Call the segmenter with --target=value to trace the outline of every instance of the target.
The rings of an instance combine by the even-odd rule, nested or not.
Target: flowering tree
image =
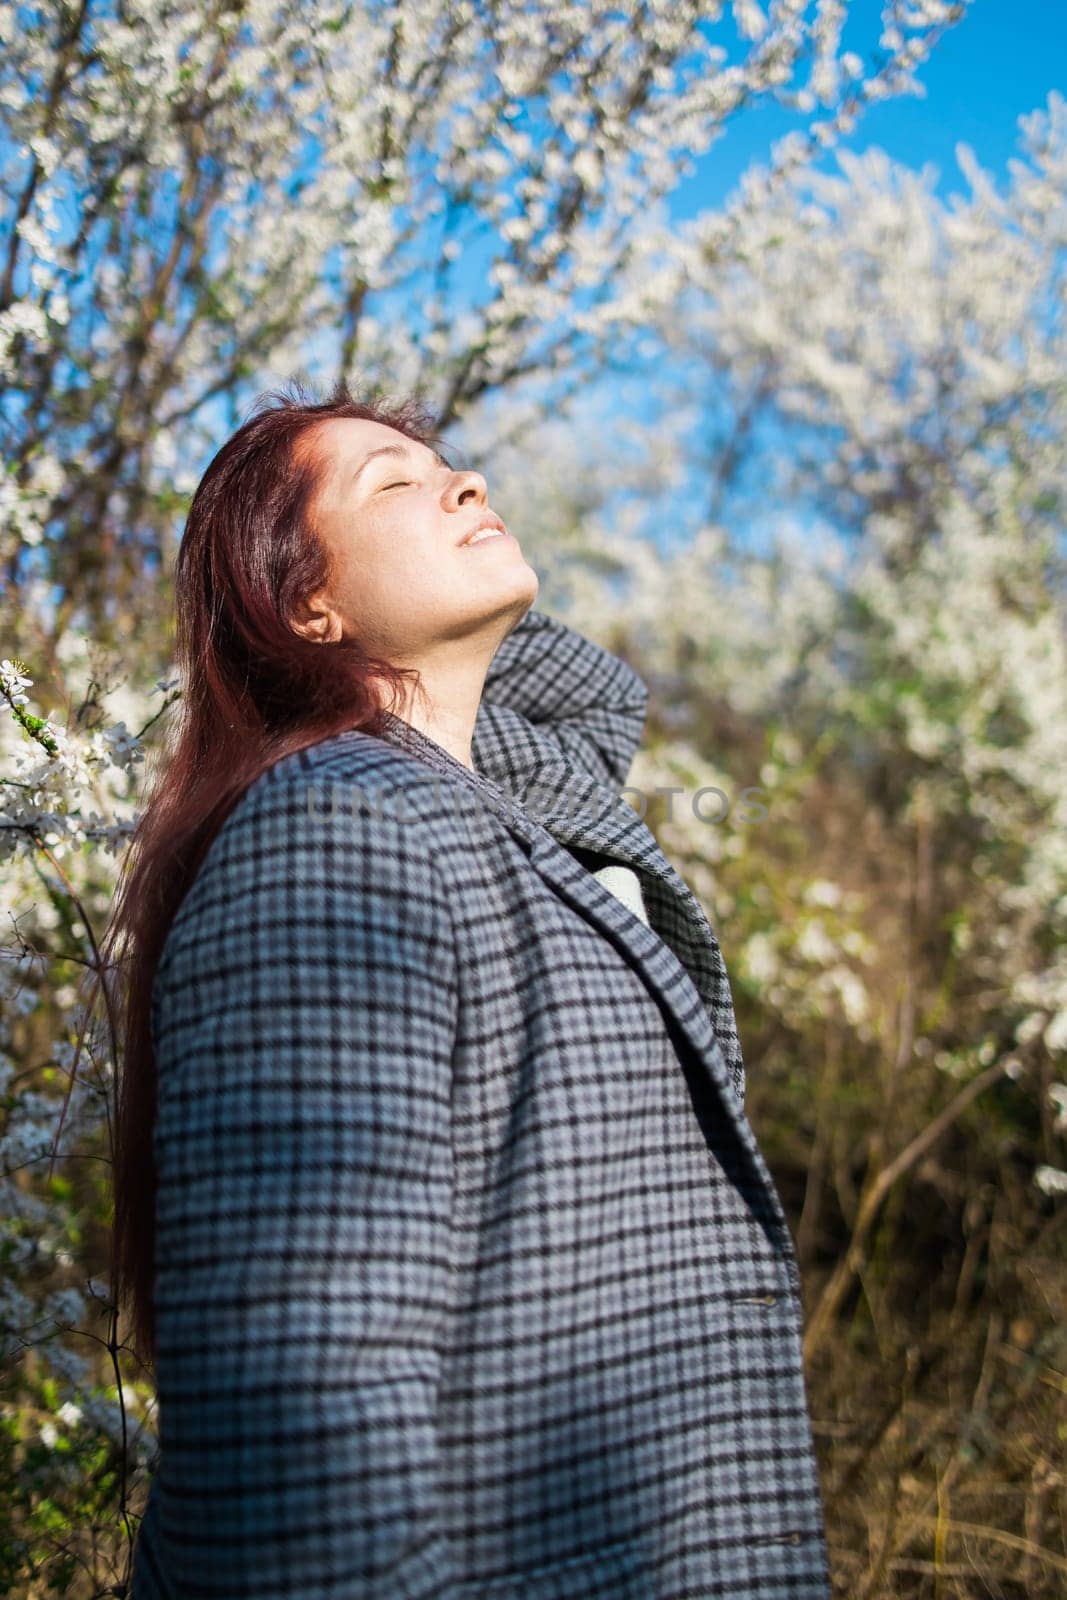
[[[300,368],[369,376],[377,389],[431,394],[442,428],[490,420],[503,441],[528,419],[526,395],[559,408],[636,334],[660,324],[700,252],[731,262],[804,161],[836,141],[874,99],[915,89],[915,69],[966,7],[941,0],[887,0],[868,63],[842,47],[844,0],[733,0],[731,7],[658,0],[537,6],[432,0],[425,4],[112,3],[66,0],[27,6],[0,1],[0,105],[5,133],[0,230],[0,560],[5,580],[0,596],[0,848],[5,931],[0,980],[0,1076],[4,1096],[0,1289],[5,1363],[3,1457],[12,1491],[0,1512],[0,1574],[12,1592],[94,1592],[124,1581],[134,1494],[152,1460],[152,1390],[128,1362],[106,1280],[108,1134],[114,1093],[115,1036],[107,1010],[89,1015],[79,979],[93,977],[118,855],[135,821],[140,774],[170,701],[168,576],[185,503],[210,452],[266,375]],[[741,107],[768,96],[793,110],[800,126],[701,233],[667,229],[661,202]],[[578,601],[596,602],[577,549],[573,564]],[[730,51],[710,25],[733,20]]]
[[[894,166],[880,150],[840,157],[841,175],[805,174],[740,226],[732,259],[701,266],[700,224],[691,231],[690,295],[661,326],[680,359],[715,369],[717,396],[755,444],[739,449],[735,435],[722,439],[710,473],[713,503],[729,502],[728,481],[753,468],[790,515],[772,554],[759,561],[712,522],[673,562],[646,558],[626,611],[651,669],[673,682],[681,663],[694,697],[706,702],[725,696],[745,715],[780,721],[819,717],[823,742],[868,767],[871,797],[889,817],[949,826],[967,872],[979,874],[997,1011],[1016,1004],[1020,1031],[1061,1055],[1067,1042],[1067,970],[1064,966],[1067,801],[1060,778],[1067,761],[1067,556],[1062,533],[1067,494],[1067,336],[1062,313],[1067,285],[1067,102],[1054,92],[1046,110],[1022,119],[1023,152],[1002,195],[964,146],[958,153],[972,192],[941,204],[925,176]],[[708,628],[707,596],[717,590],[732,595]]]

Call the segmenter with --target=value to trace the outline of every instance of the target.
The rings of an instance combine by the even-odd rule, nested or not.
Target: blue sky
[[[915,75],[926,90],[925,96],[906,95],[873,105],[861,114],[852,133],[841,141],[842,147],[861,151],[874,144],[884,148],[891,157],[917,169],[932,162],[938,170],[937,191],[942,195],[968,187],[955,162],[955,144],[969,143],[981,164],[1002,179],[1018,144],[1018,116],[1043,107],[1052,88],[1067,94],[1067,4],[1062,0],[974,0],[962,21],[947,31]],[[681,184],[669,203],[672,217],[679,221],[724,200],[751,161],[766,161],[772,141],[798,124],[796,117],[767,101],[742,112],[710,151],[699,159],[697,172]],[[878,37],[881,0],[855,0],[844,33],[844,43],[867,61]],[[824,153],[815,164],[832,170],[833,153]]]

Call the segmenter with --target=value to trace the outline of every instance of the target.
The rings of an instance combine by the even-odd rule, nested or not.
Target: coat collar
[[[435,741],[397,716],[386,711],[382,735],[443,775],[468,785],[523,845],[532,865],[555,892],[603,933],[639,973],[661,1006],[677,1049],[693,1088],[695,1109],[709,1143],[721,1154],[724,1115],[748,1180],[739,1172],[758,1220],[778,1235],[788,1260],[793,1262],[788,1226],[772,1179],[743,1110],[736,1065],[728,1061],[710,1018],[725,1001],[732,1021],[728,982],[717,938],[695,896],[665,858],[653,834],[631,806],[606,785],[555,757],[539,756],[526,764],[521,777],[505,788],[482,772],[466,767]],[[647,926],[568,851],[571,845],[607,854],[639,873],[651,925]]]

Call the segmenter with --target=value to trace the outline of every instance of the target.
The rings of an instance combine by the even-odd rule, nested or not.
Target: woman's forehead
[[[409,458],[414,462],[428,462],[447,467],[451,465],[437,450],[388,425],[366,419],[348,418],[332,418],[324,428],[326,436],[319,441],[323,452],[328,457],[335,473],[347,475],[356,473],[373,454],[388,453]]]

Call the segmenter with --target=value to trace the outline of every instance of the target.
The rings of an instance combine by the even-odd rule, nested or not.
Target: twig
[[[827,1333],[854,1279],[866,1260],[868,1238],[881,1205],[895,1183],[912,1168],[958,1119],[972,1102],[1008,1071],[1009,1060],[1005,1058],[995,1062],[958,1092],[948,1104],[870,1183],[861,1201],[848,1251],[833,1272],[810,1318],[804,1342],[804,1359],[809,1361]]]

